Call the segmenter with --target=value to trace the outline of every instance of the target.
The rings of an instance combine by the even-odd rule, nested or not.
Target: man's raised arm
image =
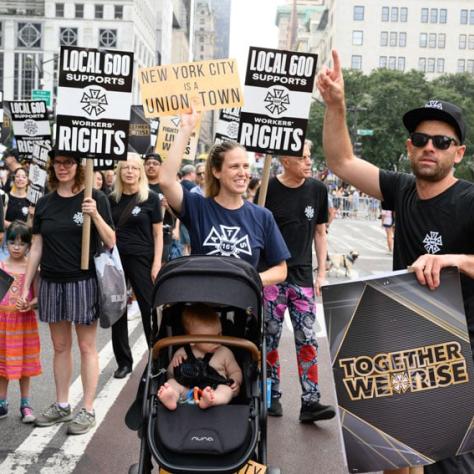
[[[326,105],[323,130],[323,148],[328,167],[339,177],[344,181],[351,184],[362,191],[382,201],[382,195],[379,183],[379,170],[376,166],[354,156],[346,121],[346,110],[343,77],[338,53],[333,49],[333,70],[323,67],[317,78],[317,86]]]

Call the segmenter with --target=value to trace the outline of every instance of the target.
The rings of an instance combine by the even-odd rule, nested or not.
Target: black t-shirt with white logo
[[[26,222],[28,215],[28,209],[30,204],[27,198],[22,198],[14,196],[10,194],[7,207],[5,218],[7,221],[12,222],[16,220],[20,220]]]
[[[81,256],[83,216],[81,208],[84,197],[83,191],[71,197],[62,197],[55,191],[40,198],[36,205],[33,226],[33,234],[40,234],[43,240],[40,275],[43,279],[56,282],[69,282],[83,280],[95,275],[95,268],[93,258],[98,249],[100,238],[92,221],[91,229],[90,248],[89,270],[80,270]],[[109,204],[106,195],[99,191],[93,190],[93,197],[96,201],[98,211],[108,225],[113,227]]]
[[[312,178],[307,178],[301,186],[295,188],[291,188],[284,185],[276,178],[272,178],[269,182],[265,205],[272,213],[291,254],[291,258],[287,260],[288,274],[286,281],[299,286],[308,287],[313,287],[312,254],[312,247],[316,225],[326,223],[328,219],[328,194],[326,186],[322,183]],[[258,191],[254,200],[258,202]]]
[[[154,191],[150,190],[148,198],[146,201],[139,203],[137,202],[132,209],[126,221],[118,227],[120,217],[125,210],[132,199],[136,199],[136,194],[128,195],[122,194],[120,201],[117,203],[113,196],[109,196],[112,213],[113,221],[116,227],[117,244],[120,254],[127,255],[143,255],[153,257],[154,253],[153,224],[162,222],[162,219],[159,196]]]
[[[458,180],[449,188],[434,198],[424,200],[419,198],[417,194],[414,176],[406,174],[380,170],[380,186],[384,200],[383,208],[395,211],[395,232],[393,270],[405,269],[415,261],[419,256],[427,253],[434,254],[474,254],[474,185],[464,180]],[[471,340],[474,336],[474,280],[461,273],[461,282]]]

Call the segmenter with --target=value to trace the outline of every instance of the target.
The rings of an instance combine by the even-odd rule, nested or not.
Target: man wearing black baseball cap
[[[345,182],[382,201],[384,209],[396,211],[396,229],[393,262],[394,270],[413,268],[420,283],[434,289],[440,285],[440,270],[445,267],[457,266],[460,270],[463,297],[471,343],[474,348],[474,184],[454,178],[454,166],[462,161],[465,151],[466,126],[461,109],[455,105],[441,100],[430,100],[424,106],[407,112],[402,120],[409,133],[406,143],[407,151],[414,176],[409,174],[385,171],[366,161],[354,156],[346,122],[346,115],[343,78],[338,53],[333,51],[333,69],[322,68],[317,80],[318,88],[326,104],[323,134],[323,145],[328,167]],[[472,474],[474,470],[474,452],[443,460],[424,468],[426,474]]]

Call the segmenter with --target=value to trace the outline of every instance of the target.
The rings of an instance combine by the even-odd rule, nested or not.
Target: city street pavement
[[[135,396],[136,388],[145,363],[146,345],[142,334],[140,318],[129,322],[130,339],[134,354],[135,364],[132,376],[124,380],[113,379],[112,375],[116,367],[111,347],[109,330],[99,330],[98,343],[100,359],[101,374],[96,405],[97,426],[87,435],[72,437],[66,436],[66,427],[36,428],[21,424],[18,415],[19,398],[18,383],[12,383],[9,392],[10,416],[0,421],[0,473],[31,474],[54,474],[127,473],[129,466],[138,459],[139,441],[136,434],[127,429],[123,422],[124,413]],[[284,474],[342,474],[346,472],[338,419],[311,425],[301,425],[298,421],[300,405],[300,390],[297,377],[296,358],[290,325],[287,320],[281,342],[282,381],[284,417],[280,418],[269,418],[268,440],[269,460],[270,465],[279,467]],[[337,219],[331,226],[329,234],[329,253],[334,254],[357,250],[360,256],[353,268],[352,279],[385,273],[391,269],[391,257],[386,250],[384,233],[379,221],[347,220]],[[47,327],[41,323],[43,375],[32,379],[32,399],[34,407],[37,413],[54,400],[54,383],[51,364],[52,351]],[[318,302],[317,329],[319,348],[319,372],[323,403],[336,404],[329,361],[329,356],[321,302]],[[71,400],[76,409],[80,408],[81,387],[79,374],[78,353],[75,349],[73,384],[71,391]],[[330,276],[329,283],[343,282],[345,277]]]

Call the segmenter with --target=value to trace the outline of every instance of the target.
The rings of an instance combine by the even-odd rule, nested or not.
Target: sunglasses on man
[[[447,150],[451,145],[452,142],[456,145],[460,145],[457,139],[453,137],[442,135],[430,135],[423,133],[419,132],[415,132],[410,134],[410,139],[413,145],[418,148],[422,148],[428,144],[430,138],[434,147],[440,150]]]

